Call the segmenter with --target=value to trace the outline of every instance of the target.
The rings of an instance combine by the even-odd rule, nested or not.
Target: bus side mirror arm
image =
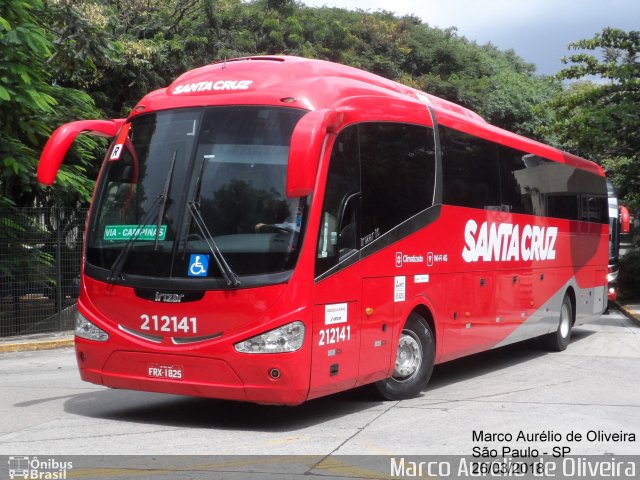
[[[290,198],[297,197],[303,197],[309,195],[313,190],[320,157],[324,148],[326,133],[336,133],[344,121],[344,114],[332,109],[323,109],[310,112],[303,116],[296,125],[292,134],[290,146],[287,170],[286,196]]]
[[[86,120],[71,122],[63,125],[56,129],[48,140],[42,152],[38,166],[37,173],[37,177],[39,182],[45,185],[52,185],[62,162],[75,138],[81,133],[110,138],[115,136],[125,121],[125,119],[115,119],[111,120]]]

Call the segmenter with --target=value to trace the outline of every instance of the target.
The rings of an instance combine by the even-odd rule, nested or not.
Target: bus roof
[[[378,102],[391,102],[395,99],[416,103],[415,123],[424,123],[428,116],[422,107],[430,106],[440,124],[553,160],[571,165],[604,176],[603,170],[595,163],[491,125],[475,112],[449,101],[359,69],[326,61],[290,56],[257,56],[233,59],[194,69],[183,74],[167,87],[150,93],[143,98],[133,110],[131,116],[158,110],[209,105],[279,105],[302,108],[308,110],[348,108],[350,100],[360,99],[368,97]]]

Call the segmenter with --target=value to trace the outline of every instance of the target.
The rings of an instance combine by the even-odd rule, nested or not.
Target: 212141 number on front
[[[184,316],[182,317],[163,315],[153,315],[143,314],[139,316],[142,321],[140,328],[141,330],[172,333],[197,333],[197,318]]]

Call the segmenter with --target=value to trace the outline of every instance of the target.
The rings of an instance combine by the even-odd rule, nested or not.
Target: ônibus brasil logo
[[[558,227],[529,225],[522,226],[506,223],[490,223],[486,221],[479,226],[474,220],[469,220],[466,224],[464,234],[465,245],[462,252],[462,256],[465,262],[490,261],[504,261],[553,260],[557,257],[555,247],[558,231]]]
[[[69,461],[59,461],[53,458],[49,458],[42,460],[37,457],[21,456],[9,456],[8,462],[9,476],[10,480],[18,479],[49,480],[60,480],[67,479],[67,471],[73,469],[73,462]]]

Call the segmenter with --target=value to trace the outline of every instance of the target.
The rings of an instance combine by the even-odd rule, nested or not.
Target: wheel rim
[[[422,350],[420,342],[417,336],[412,332],[408,330],[403,330],[399,342],[398,349],[393,376],[394,379],[402,381],[409,379],[418,371],[422,362]]]
[[[568,305],[564,303],[561,308],[560,327],[560,334],[562,338],[566,338],[569,335],[571,322],[570,317],[570,313]]]

